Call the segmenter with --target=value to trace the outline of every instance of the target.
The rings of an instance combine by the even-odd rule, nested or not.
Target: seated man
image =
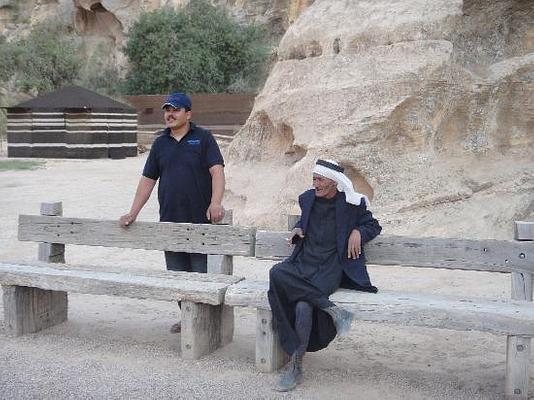
[[[302,214],[288,240],[295,247],[290,257],[270,270],[270,285],[268,296],[274,319],[275,327],[278,331],[282,347],[291,357],[289,369],[281,375],[277,390],[286,391],[293,390],[302,379],[302,360],[306,351],[314,352],[326,347],[336,336],[348,333],[354,315],[331,302],[328,296],[340,287],[355,289],[376,293],[378,288],[372,286],[366,269],[362,245],[374,238],[382,231],[380,225],[367,208],[369,203],[367,197],[355,192],[352,183],[344,173],[344,169],[332,161],[318,160],[313,171],[313,188],[298,196]]]

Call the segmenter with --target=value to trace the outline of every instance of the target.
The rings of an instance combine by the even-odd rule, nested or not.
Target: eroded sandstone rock
[[[243,222],[272,226],[273,216],[294,211],[296,195],[311,185],[309,170],[317,157],[335,158],[349,168],[359,190],[373,198],[373,207],[391,232],[474,237],[512,237],[512,219],[528,218],[534,210],[534,190],[533,79],[534,74],[533,33],[534,3],[520,0],[489,2],[480,0],[443,2],[439,0],[367,1],[316,0],[287,31],[280,44],[277,62],[256,102],[249,120],[228,149],[231,193],[240,197]],[[277,221],[282,228],[284,219],[280,216]]]

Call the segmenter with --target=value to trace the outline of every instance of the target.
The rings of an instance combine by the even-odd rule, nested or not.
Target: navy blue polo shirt
[[[175,222],[207,223],[209,222],[205,215],[211,201],[212,191],[212,181],[209,168],[215,165],[224,165],[224,161],[219,148],[211,132],[191,123],[189,131],[179,142],[171,136],[171,128],[166,128],[154,142],[152,146],[143,171],[143,176],[155,180],[159,179],[158,196],[160,207],[160,221]]]

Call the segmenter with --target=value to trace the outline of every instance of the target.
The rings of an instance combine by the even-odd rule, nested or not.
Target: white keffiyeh
[[[355,205],[360,205],[362,200],[363,199],[367,207],[370,208],[370,202],[366,195],[355,192],[351,180],[343,173],[343,169],[337,162],[330,160],[318,160],[314,167],[313,172],[329,179],[334,180],[337,184],[337,188],[340,192],[344,192],[346,197],[346,202]]]

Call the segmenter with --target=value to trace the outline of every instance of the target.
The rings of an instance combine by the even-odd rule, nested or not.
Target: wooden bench
[[[398,293],[383,288],[376,294],[340,289],[329,298],[354,312],[356,320],[391,323],[409,326],[418,326],[466,331],[472,330],[507,335],[507,361],[505,391],[507,399],[527,399],[528,391],[530,352],[530,339],[534,334],[534,304],[532,300],[532,284],[534,272],[534,244],[529,242],[494,240],[470,240],[435,238],[416,238],[382,235],[366,245],[365,250],[368,264],[400,266],[423,268],[438,268],[510,273],[512,277],[512,299],[508,300],[433,295],[421,293]],[[245,280],[231,286],[225,294],[225,305],[257,308],[256,353],[256,365],[260,370],[268,372],[276,370],[287,361],[287,356],[280,347],[277,335],[272,326],[272,316],[267,298],[268,282],[256,282]],[[286,243],[289,232],[256,231],[256,258],[280,260],[288,256],[291,250]],[[534,223],[517,223],[516,239],[533,239]]]
[[[19,216],[19,240],[39,242],[39,259],[43,262],[30,264],[0,263],[0,282],[3,288],[6,332],[17,335],[38,331],[64,321],[67,316],[67,292],[113,295],[183,302],[182,357],[194,360],[231,341],[233,331],[233,306],[257,308],[256,364],[261,371],[274,371],[288,361],[272,328],[272,317],[266,295],[269,283],[249,281],[213,273],[232,273],[233,256],[254,256],[260,259],[281,260],[291,252],[286,243],[288,232],[256,231],[252,228],[229,226],[138,222],[127,229],[120,228],[117,222],[61,217],[61,203],[42,204],[41,216]],[[472,330],[507,335],[507,364],[505,390],[506,398],[526,400],[528,395],[530,348],[531,338],[534,334],[534,305],[532,301],[532,286],[534,271],[534,244],[525,241],[534,238],[534,223],[516,223],[516,239],[524,241],[472,240],[434,238],[415,238],[381,235],[365,247],[368,264],[512,273],[512,300],[429,295],[421,293],[404,293],[382,290],[377,294],[338,290],[330,299],[354,311],[358,320],[468,331]],[[211,254],[208,264],[208,274],[181,273],[164,271],[153,273],[128,273],[110,268],[64,265],[64,244],[76,244],[111,247],[195,252]]]
[[[232,273],[232,257],[238,255],[251,256],[254,250],[254,229],[225,225],[211,225],[137,222],[126,229],[120,227],[117,221],[61,217],[62,211],[61,203],[47,203],[41,205],[41,215],[19,215],[19,240],[39,242],[38,263],[0,263],[0,282],[3,292],[4,317],[6,330],[9,334],[17,336],[38,331],[67,320],[67,292],[173,301],[182,300],[182,332],[181,336],[182,358],[196,359],[230,342],[233,334],[233,309],[222,304],[227,287],[243,279],[219,273]],[[153,250],[183,251],[219,255],[209,258],[209,273],[205,274],[167,271],[131,273],[107,267],[65,265],[65,244],[71,244]]]

